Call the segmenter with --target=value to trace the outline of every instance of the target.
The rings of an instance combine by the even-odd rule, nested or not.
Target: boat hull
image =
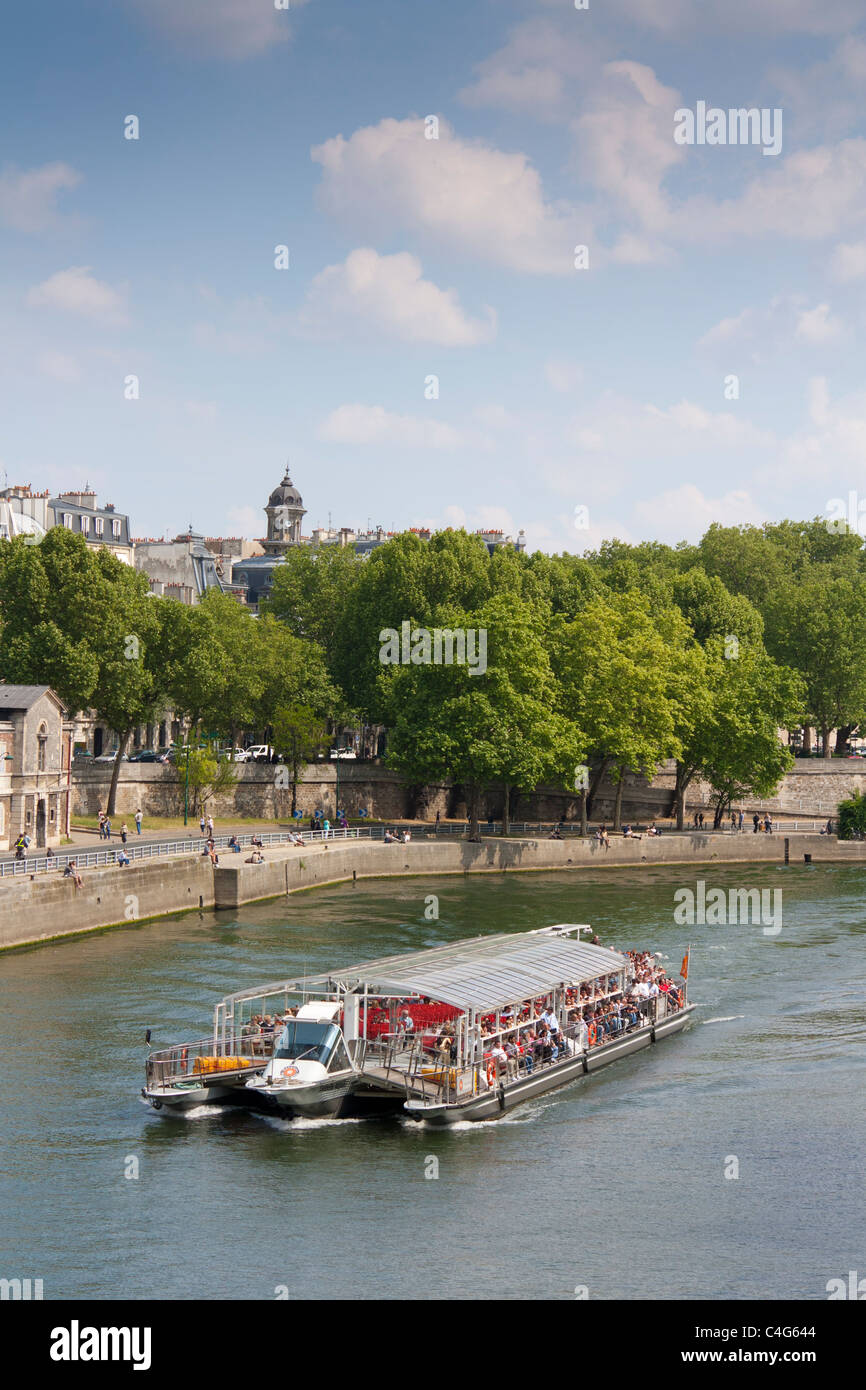
[[[352,1096],[358,1084],[358,1073],[308,1085],[291,1085],[274,1086],[260,1083],[248,1088],[258,1102],[272,1113],[277,1112],[288,1117],[294,1116],[311,1118],[343,1115],[350,1112]]]
[[[493,1088],[482,1094],[449,1104],[432,1104],[414,1100],[404,1102],[403,1111],[412,1119],[443,1128],[458,1122],[494,1119],[523,1102],[566,1084],[622,1058],[652,1045],[662,1038],[680,1031],[687,1026],[694,1006],[690,1005],[656,1024],[648,1024],[621,1038],[533,1072],[510,1084]]]

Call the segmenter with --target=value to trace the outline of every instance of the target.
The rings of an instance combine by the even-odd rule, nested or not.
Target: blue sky
[[[289,459],[312,525],[438,525],[525,527],[530,548],[581,550],[605,537],[696,539],[708,525],[823,514],[830,498],[866,493],[866,405],[861,346],[866,284],[866,144],[860,95],[866,81],[866,19],[860,0],[727,0],[593,0],[580,12],[571,0],[292,1],[288,12],[265,0],[82,0],[7,10],[0,73],[0,476],[52,490],[90,485],[131,516],[134,535],[172,535],[190,522],[208,534],[262,534],[264,502]],[[673,112],[697,104],[782,110],[783,149],[774,158],[755,145],[678,146]],[[274,247],[289,246],[290,268],[274,268]],[[589,268],[574,269],[574,246],[589,247]],[[126,116],[139,117],[140,139],[124,139]],[[124,399],[124,380],[139,377],[139,399]],[[426,117],[438,118],[438,139],[425,139]],[[424,396],[429,376],[439,377],[439,399]],[[575,528],[575,508],[587,508],[589,527]]]

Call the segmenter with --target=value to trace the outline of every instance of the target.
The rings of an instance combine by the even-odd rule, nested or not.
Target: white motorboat
[[[287,1019],[277,1036],[271,1059],[262,1071],[246,1080],[246,1089],[255,1093],[260,1101],[289,1115],[316,1116],[340,1115],[358,1084],[360,1073],[350,1058],[339,1022],[342,1007],[340,1000],[302,1003],[294,1017]]]

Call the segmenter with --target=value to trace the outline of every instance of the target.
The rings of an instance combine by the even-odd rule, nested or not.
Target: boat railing
[[[247,1033],[230,1035],[216,1040],[211,1036],[205,1039],[182,1043],[150,1053],[146,1060],[146,1080],[148,1088],[166,1086],[185,1081],[216,1079],[222,1073],[260,1069],[265,1066],[273,1051],[274,1039],[272,1035],[256,1035]]]

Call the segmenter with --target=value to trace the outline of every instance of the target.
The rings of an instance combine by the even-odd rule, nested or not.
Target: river
[[[0,1100],[2,1104],[0,1275],[43,1279],[44,1299],[505,1298],[827,1298],[826,1282],[863,1265],[865,878],[860,867],[734,865],[700,870],[675,868],[395,880],[343,885],[226,913],[193,914],[6,955],[0,961]],[[230,1108],[201,1108],[185,1118],[157,1116],[140,1099],[148,1026],[156,1047],[208,1034],[213,1003],[225,993],[288,975],[490,932],[561,922],[590,922],[606,946],[658,949],[674,972],[692,940],[691,997],[700,1007],[686,1032],[491,1122],[438,1133],[397,1119],[288,1122]],[[674,920],[674,892],[700,877],[710,886],[783,889],[783,927],[775,936],[754,925],[682,926]]]

